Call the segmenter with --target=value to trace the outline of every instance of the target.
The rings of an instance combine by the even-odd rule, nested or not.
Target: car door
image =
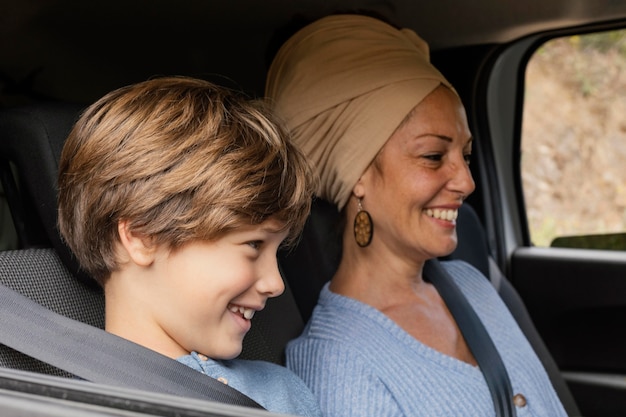
[[[477,92],[485,106],[481,109],[473,107],[471,117],[476,124],[481,143],[479,186],[488,191],[480,194],[483,216],[494,254],[523,299],[536,326],[567,380],[583,416],[626,416],[626,233],[626,110],[626,34],[623,23],[608,26],[568,30],[529,37],[497,49],[480,75],[484,89]],[[562,57],[546,42],[555,37],[561,49],[578,50],[580,56]],[[533,61],[537,56],[547,63],[541,69],[541,77],[532,77]],[[615,46],[592,44],[600,38],[617,40]],[[609,51],[612,61],[600,56]]]

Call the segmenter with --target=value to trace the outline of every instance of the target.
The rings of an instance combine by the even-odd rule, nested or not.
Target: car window
[[[626,150],[626,40],[626,30],[616,30],[553,39],[541,45],[532,56],[526,68],[524,104],[521,137],[521,164],[522,184],[529,230],[532,244],[545,247],[550,246],[626,250]]]

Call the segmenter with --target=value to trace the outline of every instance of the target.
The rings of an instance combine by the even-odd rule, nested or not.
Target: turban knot
[[[332,15],[319,20],[303,28],[288,40],[278,52],[269,70],[266,86],[266,95],[279,115],[286,123],[295,141],[312,163],[320,179],[317,195],[336,204],[339,210],[345,206],[357,181],[395,130],[412,109],[440,84],[453,88],[442,75],[430,62],[428,45],[413,30],[396,28],[375,18],[358,15]]]

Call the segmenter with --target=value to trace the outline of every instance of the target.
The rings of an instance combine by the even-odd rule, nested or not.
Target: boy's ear
[[[143,266],[149,266],[153,263],[157,247],[149,241],[151,240],[144,237],[138,236],[131,231],[128,220],[120,220],[118,223],[118,231],[121,244],[128,256],[129,260],[138,265]]]

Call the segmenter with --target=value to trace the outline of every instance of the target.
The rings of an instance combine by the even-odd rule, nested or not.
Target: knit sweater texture
[[[321,292],[318,304],[302,335],[287,346],[287,366],[302,378],[318,398],[325,416],[460,416],[495,416],[494,407],[487,384],[479,368],[441,353],[423,344],[411,336],[381,312],[359,301],[330,292],[327,284]],[[518,417],[566,417],[566,413],[556,394],[540,361],[509,311],[487,279],[470,265],[460,261],[449,261],[441,263],[457,284],[485,326],[502,358],[510,378],[514,394],[522,394],[526,400],[525,406],[516,408]]]

